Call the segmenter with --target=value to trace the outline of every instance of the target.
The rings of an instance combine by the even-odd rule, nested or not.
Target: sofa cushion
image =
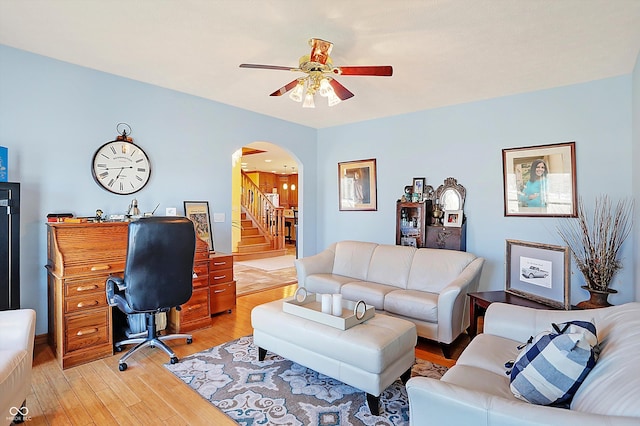
[[[384,301],[384,310],[391,313],[428,322],[438,323],[438,312],[437,308],[438,298],[437,294],[412,290],[395,290],[386,294]]]
[[[640,363],[637,358],[640,353],[640,303],[629,303],[624,305],[608,308],[596,321],[601,352],[598,361],[575,394],[570,408],[574,410],[605,415],[618,416],[640,417],[640,405],[638,401],[638,390],[640,374]]]
[[[341,292],[345,300],[358,301],[362,300],[367,304],[374,306],[378,310],[385,310],[384,301],[385,303],[385,295],[390,292],[396,290],[395,287],[385,285],[366,281],[349,282],[341,287]]]
[[[474,337],[456,361],[456,365],[466,365],[490,371],[496,374],[508,377],[505,373],[505,360],[514,360],[519,353],[518,348],[519,344],[513,340],[502,337],[484,333],[481,333]]]
[[[406,246],[386,245],[380,245],[375,248],[372,256],[367,277],[367,281],[388,285],[404,289],[406,288],[413,257],[417,249],[413,247]]]
[[[374,249],[379,245],[375,243],[349,241],[337,242],[335,249],[335,256],[332,273],[335,274],[354,278],[357,280],[366,280],[369,267]]]
[[[353,278],[329,273],[316,273],[318,274],[309,275],[306,279],[304,288],[305,287],[308,292],[315,293],[337,294],[341,292],[341,287],[347,283],[357,281]]]
[[[445,373],[441,379],[442,381],[455,384],[463,388],[485,393],[514,401],[518,401],[511,392],[509,388],[509,377],[502,372],[496,373],[480,368],[467,365],[460,365],[456,364]]]
[[[451,250],[421,248],[414,254],[407,285],[407,289],[438,293],[453,280],[458,277],[463,270],[477,257],[470,253]]]
[[[597,353],[594,349],[597,345],[596,329],[593,323],[585,321],[573,321],[568,323],[558,324],[553,324],[554,331],[550,333],[542,333],[531,340],[518,356],[515,361],[511,375],[511,389],[516,397],[535,404],[546,405],[562,405],[568,403],[593,367],[596,363]]]

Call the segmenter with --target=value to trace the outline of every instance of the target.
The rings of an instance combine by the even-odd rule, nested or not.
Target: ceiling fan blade
[[[294,71],[298,69],[290,67],[282,66],[267,65],[257,64],[240,64],[239,67],[244,68],[264,69],[279,70]]]
[[[297,79],[282,87],[270,94],[270,96],[279,96],[283,95],[294,88],[297,85],[298,81]]]
[[[342,75],[358,75],[381,76],[392,76],[393,72],[392,66],[343,66],[334,68],[334,73]]]
[[[326,64],[332,49],[333,43],[319,39],[313,38],[308,41],[312,47],[310,57],[310,62],[316,62],[322,64]]]
[[[354,94],[336,80],[334,79],[329,79],[329,83],[333,89],[336,95],[343,101],[350,98],[354,96]]]

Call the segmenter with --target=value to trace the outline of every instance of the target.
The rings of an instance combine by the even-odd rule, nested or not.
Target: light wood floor
[[[169,361],[167,355],[159,349],[147,348],[129,358],[127,371],[121,372],[117,369],[120,354],[62,371],[51,350],[46,344],[38,344],[35,349],[32,390],[27,399],[30,419],[25,425],[106,425],[111,424],[142,425],[232,425],[236,424],[193,391],[162,366]],[[259,304],[293,295],[296,285],[284,287],[239,297],[232,313],[213,316],[212,327],[193,332],[193,343],[189,345],[178,340],[169,343],[179,358],[252,333],[250,318],[251,309]],[[443,365],[450,366],[456,361],[444,359],[437,344],[419,338],[415,356]],[[457,358],[469,341],[465,334],[453,344],[453,359]]]

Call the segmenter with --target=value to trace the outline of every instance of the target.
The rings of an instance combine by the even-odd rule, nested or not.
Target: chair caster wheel
[[[172,364],[176,364],[178,362],[178,358],[177,357],[173,357],[170,359],[170,363]]]
[[[192,338],[188,338],[187,340],[186,338],[186,343],[189,344],[190,344],[194,341],[193,340]]]
[[[114,348],[115,352],[122,352],[123,348],[121,346],[117,346]]]
[[[126,363],[120,363],[119,366],[119,370],[121,371],[125,371],[127,368],[128,367]]]

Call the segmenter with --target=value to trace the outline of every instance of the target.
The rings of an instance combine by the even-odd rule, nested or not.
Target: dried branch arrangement
[[[561,223],[558,227],[558,231],[562,239],[567,245],[575,258],[578,269],[582,272],[588,289],[606,292],[615,273],[622,268],[622,264],[618,257],[618,253],[623,243],[630,233],[633,223],[632,214],[634,206],[633,200],[624,199],[619,201],[614,208],[608,196],[602,195],[596,198],[593,216],[589,217],[585,210],[582,198],[580,198],[578,205],[578,219],[570,219]]]

